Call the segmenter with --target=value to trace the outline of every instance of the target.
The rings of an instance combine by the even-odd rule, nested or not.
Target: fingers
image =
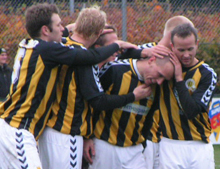
[[[135,88],[135,90],[133,92],[135,96],[135,100],[137,101],[144,98],[149,97],[151,94],[152,90],[150,86],[146,86],[144,83],[143,85],[141,85]]]
[[[95,156],[95,150],[94,146],[93,141],[92,139],[87,139],[89,140],[84,140],[83,155],[86,161],[90,163],[91,165],[93,162],[92,157]]]
[[[142,50],[142,57],[150,57],[154,56],[159,58],[163,58],[164,56],[168,56],[171,51],[170,50],[170,49],[162,45],[159,45],[155,46],[151,48],[146,48]]]
[[[180,66],[181,65],[179,60],[176,55],[172,52],[170,52],[169,57],[170,55],[170,60],[174,65],[175,66],[179,65]]]
[[[91,149],[90,154],[93,156],[95,156],[95,149],[94,145],[90,147],[92,148]]]
[[[90,153],[90,149],[86,150],[83,152],[83,155],[86,161],[91,164],[93,163],[92,156]]]
[[[163,58],[163,56],[169,56],[169,53],[172,51],[170,49],[162,45],[159,45],[155,46],[152,48],[153,52],[152,50],[152,55],[156,57]]]
[[[114,30],[112,29],[103,29],[102,33],[100,34],[102,35],[114,32]]]

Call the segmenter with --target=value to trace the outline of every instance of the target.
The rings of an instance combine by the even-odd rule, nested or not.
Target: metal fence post
[[[122,0],[122,40],[127,41],[127,0]]]
[[[74,0],[71,0],[69,1],[70,5],[70,14],[71,16],[74,12]]]

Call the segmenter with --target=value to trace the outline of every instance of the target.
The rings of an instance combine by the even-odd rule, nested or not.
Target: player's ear
[[[47,36],[48,35],[50,31],[48,27],[45,25],[44,24],[41,28],[41,32],[42,34]]]
[[[156,57],[154,56],[150,57],[148,60],[149,65],[150,64],[156,61]]]

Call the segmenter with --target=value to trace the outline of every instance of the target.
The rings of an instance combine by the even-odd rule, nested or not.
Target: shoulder
[[[215,76],[217,75],[213,68],[208,65],[207,63],[203,63],[200,68],[200,69],[202,72],[201,73],[211,74]]]
[[[108,62],[102,66],[101,70],[100,68],[99,76],[101,76],[106,72],[110,70],[117,70],[121,68],[123,66],[129,66],[130,68],[130,64],[129,59],[122,59],[124,60],[120,60],[109,62]]]
[[[156,42],[151,42],[147,43],[139,45],[138,46],[140,49],[151,48],[154,46],[158,45],[157,44]]]

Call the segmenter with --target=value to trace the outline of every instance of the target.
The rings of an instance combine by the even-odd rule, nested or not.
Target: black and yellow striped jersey
[[[116,51],[118,50],[118,45],[114,44],[107,48],[95,49],[90,51],[81,49],[79,50],[72,47],[67,47],[60,43],[48,42],[38,39],[35,40],[31,39],[23,39],[19,45],[13,69],[12,80],[10,88],[9,96],[5,102],[0,105],[0,111],[1,117],[12,126],[21,129],[26,129],[32,133],[37,140],[39,136],[42,133],[50,114],[51,105],[55,98],[55,93],[56,83],[59,71],[59,64],[74,65],[81,65],[96,64],[105,59]]]
[[[146,117],[151,114],[153,114],[154,109],[150,109],[153,102],[154,96],[152,93],[152,96],[142,100],[133,102],[126,105],[122,107],[99,112],[99,113],[95,112],[94,121],[94,135],[98,138],[106,141],[112,144],[124,147],[139,144],[145,141],[145,137],[142,133],[147,133],[147,129],[149,131],[151,124],[145,123],[146,121],[149,122]],[[110,62],[103,66],[100,72],[100,78],[103,88],[107,94],[115,94],[119,95],[126,94],[133,91],[135,87],[140,86],[143,82],[139,80],[136,65],[136,60],[130,59],[128,60],[119,60],[114,62]]]
[[[153,118],[153,122],[151,128],[149,132],[149,136],[148,134],[147,139],[152,141],[153,142],[157,143],[160,142],[162,134],[161,131],[159,124],[160,122],[160,112],[158,108],[154,113]]]
[[[160,141],[161,139],[161,134],[162,136],[161,131],[159,125],[160,117],[160,113],[159,109],[157,110],[156,110],[153,117],[153,121],[152,126],[150,130],[149,135],[148,134],[147,139],[153,141],[151,142],[156,142],[156,143]],[[158,45],[157,44],[156,42],[149,42],[151,43],[147,43],[140,45],[137,46],[141,49],[150,48],[152,48],[154,46]]]
[[[48,126],[58,131],[66,134],[77,135],[88,136],[92,134],[92,112],[90,107],[88,104],[87,99],[95,97],[103,91],[99,82],[94,79],[94,75],[97,71],[98,67],[97,65],[85,67],[86,68],[80,67],[76,67],[63,65],[59,76],[59,80],[57,86],[57,96],[55,101],[52,107],[52,116],[48,122]],[[67,37],[64,44],[69,46],[73,46],[76,48],[84,48],[82,44],[75,41],[68,37]],[[87,69],[86,73],[81,74],[81,69]],[[79,76],[85,76],[82,83]],[[84,84],[90,85],[84,88]],[[87,91],[81,92],[81,88]]]
[[[177,140],[200,140],[205,142],[209,142],[209,137],[211,133],[211,128],[209,119],[208,115],[208,111],[213,93],[216,83],[216,74],[213,69],[206,64],[202,61],[201,61],[193,67],[186,69],[183,68],[183,73],[184,81],[179,83],[183,85],[179,87],[177,82],[171,81],[164,81],[162,85],[161,84],[160,109],[161,113],[160,126],[164,137]],[[190,101],[191,98],[193,103],[194,101],[196,106],[197,107],[201,108],[201,112],[192,112],[195,114],[189,116],[190,111],[192,108]],[[189,96],[187,99],[187,95]]]

